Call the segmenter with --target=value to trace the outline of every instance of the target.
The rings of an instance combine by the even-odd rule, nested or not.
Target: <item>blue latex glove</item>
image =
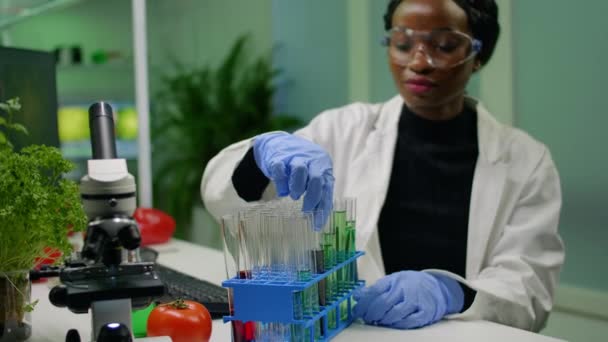
[[[279,196],[283,197],[289,195],[292,199],[297,200],[305,193],[303,204],[303,211],[316,211],[314,226],[316,230],[320,230],[326,222],[332,209],[334,181],[331,157],[322,147],[306,139],[290,134],[282,132],[262,134],[255,138],[253,146],[254,157],[258,166],[265,176],[274,181]]]
[[[445,315],[458,312],[462,309],[464,302],[464,293],[457,281],[447,277],[424,272],[410,271],[402,271],[383,277],[372,286],[356,291],[353,296],[357,303],[353,311],[355,318],[361,318],[368,324],[380,325],[400,329],[410,329],[417,328],[432,324],[442,319]]]

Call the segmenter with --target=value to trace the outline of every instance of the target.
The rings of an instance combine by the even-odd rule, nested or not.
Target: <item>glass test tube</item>
[[[276,204],[270,204],[257,211],[258,229],[259,239],[258,237],[259,275],[260,279],[267,280],[285,280],[283,270],[283,266],[286,262],[283,256],[284,247],[282,229],[279,220],[279,216],[276,215]],[[289,325],[278,323],[269,323],[257,322],[255,331],[256,335],[256,341],[284,341],[289,340],[290,332]]]
[[[314,268],[313,272],[316,274],[323,274],[325,271],[325,264],[322,246],[323,236],[323,232],[318,232],[314,231],[312,237],[313,237],[311,254],[313,255],[314,264]],[[316,303],[318,303],[318,308],[324,307],[328,304],[326,301],[326,279],[322,279],[317,284],[317,296]],[[325,336],[324,325],[323,323],[325,319],[323,318],[318,321],[318,335],[316,335],[317,339],[321,336]],[[312,214],[311,220],[316,220],[318,215],[323,215],[319,211]]]
[[[239,278],[243,267],[240,256],[240,247],[238,218],[233,215],[225,215],[221,217],[221,228],[223,240],[224,254],[227,278],[231,279],[235,277]],[[244,322],[240,321],[232,321],[232,342],[247,342]],[[229,309],[231,315],[234,315],[234,308],[233,293],[232,289],[228,289]]]
[[[355,238],[356,232],[355,228],[356,224],[356,199],[348,197],[343,200],[343,204],[346,210],[345,225],[345,257],[348,258],[352,257],[355,253],[356,248],[355,245]],[[356,261],[342,268],[342,291],[346,292],[352,290],[356,284]],[[351,297],[351,307],[349,307],[349,302],[345,301],[341,303],[340,318],[342,321],[346,321],[349,315],[348,314],[353,304],[353,300]]]
[[[325,271],[327,271],[336,265],[336,236],[335,231],[334,216],[330,213],[326,224],[322,232],[323,237],[321,246],[323,251],[324,263]],[[335,272],[327,275],[325,282],[325,293],[326,305],[330,305],[337,297],[337,276]],[[336,310],[330,310],[327,315],[327,324],[329,329],[336,329]]]
[[[271,278],[273,269],[272,248],[277,242],[275,239],[276,235],[272,233],[276,228],[276,217],[269,208],[260,213],[260,246],[260,271],[262,279],[267,280]]]
[[[342,198],[336,198],[334,201],[334,210],[333,214],[336,233],[336,255],[337,263],[341,263],[346,260],[347,246],[346,219],[346,199]],[[344,267],[337,271],[337,283],[338,291],[336,295],[338,297],[347,291],[346,282],[347,284],[347,271]],[[343,301],[340,305],[340,315],[339,319],[343,320],[344,314],[347,308],[347,306]]]
[[[314,221],[314,216],[312,212],[306,212],[301,214],[301,221],[303,226],[303,230],[305,234],[305,254],[308,260],[309,267],[311,272],[311,278],[308,280],[312,279],[312,273],[316,273],[317,264],[316,257],[316,252],[319,249],[318,238],[319,233],[315,231],[313,227]],[[314,283],[306,290],[306,294],[309,298],[310,306],[310,318],[320,312],[319,301],[319,287],[318,283]],[[316,321],[313,331],[315,339],[319,339],[321,335],[321,321]]]
[[[355,255],[356,249],[356,206],[357,208],[356,198],[346,198],[347,212],[346,224],[347,240],[347,257],[351,257]],[[357,270],[357,265],[354,261],[350,266],[349,274],[348,279],[349,283],[348,285],[351,290],[357,283],[358,279]]]
[[[255,207],[250,206],[244,210],[239,212],[237,216],[239,225],[240,251],[240,258],[244,267],[239,272],[240,279],[253,279],[253,275],[254,265],[257,269],[256,249],[258,240],[257,231],[257,227],[255,221]],[[244,323],[245,337],[246,341],[255,341],[256,327],[256,322],[250,321]]]
[[[340,263],[344,261],[346,256],[346,234],[345,230],[346,226],[346,206],[344,200],[341,198],[336,198],[334,201],[332,217],[334,218],[333,223],[335,228],[336,240],[335,249],[336,247],[336,262]],[[336,273],[336,278],[337,290],[335,296],[338,297],[344,290],[345,277],[343,269],[339,269]]]
[[[335,199],[334,204],[334,209],[333,214],[336,237],[336,255],[337,263],[343,262],[346,258],[346,246],[347,242],[346,231],[346,203],[345,199]]]
[[[311,279],[311,271],[309,259],[307,252],[306,239],[306,228],[302,221],[301,215],[290,213],[283,217],[283,221],[286,231],[290,231],[294,233],[294,238],[292,244],[292,248],[295,252],[295,264],[297,275],[296,281],[304,283]],[[294,293],[294,319],[301,320],[311,316],[312,309],[310,301],[310,297],[307,289]],[[303,326],[295,323],[292,327],[292,341],[303,341],[310,340],[310,335],[309,330],[305,330]]]

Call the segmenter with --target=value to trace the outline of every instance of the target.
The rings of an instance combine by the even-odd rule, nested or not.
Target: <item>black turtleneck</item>
[[[465,277],[469,208],[474,171],[478,154],[477,131],[477,115],[474,109],[466,108],[455,118],[445,121],[433,121],[420,117],[404,106],[400,117],[399,130],[389,187],[378,225],[380,242],[386,274],[404,270],[421,270],[429,268],[444,269]],[[465,308],[471,304],[473,294],[465,288]]]

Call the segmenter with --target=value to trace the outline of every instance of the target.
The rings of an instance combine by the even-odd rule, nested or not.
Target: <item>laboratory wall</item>
[[[117,0],[84,2],[62,10],[58,10],[30,18],[9,28],[8,34],[10,46],[48,51],[59,47],[68,48],[80,46],[87,66],[57,65],[57,83],[60,103],[85,101],[89,102],[95,98],[125,101],[132,99],[134,95],[132,69],[129,58],[132,54],[131,27],[131,13],[130,2]],[[122,54],[123,58],[117,57],[111,65],[91,65],[89,56],[96,51],[111,51]]]
[[[349,0],[306,0],[272,0],[272,36],[275,46],[275,59],[276,65],[282,73],[278,80],[280,86],[279,95],[279,110],[308,120],[323,110],[347,104],[349,93],[349,65],[347,24],[347,7]]]
[[[69,7],[30,18],[10,28],[8,34],[11,46],[51,51],[60,46],[67,47],[78,46],[82,49],[84,65],[58,65],[58,92],[62,102],[89,101],[102,98],[118,101],[134,101],[132,25],[131,1],[117,0],[95,0],[81,2]],[[212,1],[182,0],[178,1],[147,1],[148,52],[152,95],[158,88],[161,77],[174,71],[176,62],[189,67],[218,64],[238,36],[249,33],[251,37],[250,54],[255,55],[268,52],[272,44],[271,39],[270,0],[259,0],[248,2],[234,0]],[[105,51],[115,56],[106,63],[92,64],[91,55],[97,51]]]
[[[606,128],[608,124],[605,101],[605,87],[608,27],[605,23],[605,14],[608,10],[608,2],[601,0],[587,0],[577,5],[574,11],[572,1],[564,0],[515,1],[513,21],[515,53],[515,123],[548,146],[560,172],[564,200],[560,227],[567,249],[566,263],[562,273],[561,283],[608,292],[608,273],[605,266],[608,262],[608,172],[608,155],[606,151]]]

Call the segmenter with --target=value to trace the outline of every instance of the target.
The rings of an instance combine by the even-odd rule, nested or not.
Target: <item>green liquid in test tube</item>
[[[304,329],[302,325],[296,324],[292,324],[291,327],[291,337],[290,341],[298,342],[302,342],[307,341],[304,336]]]
[[[356,284],[356,262],[354,262],[341,269],[342,281],[341,291],[346,292],[352,290]],[[346,258],[352,257],[355,253],[355,234],[354,221],[347,221],[346,224],[345,234],[346,236],[346,253],[345,251]],[[340,306],[340,319],[345,322],[348,318],[348,301],[343,301]],[[352,299],[351,302],[352,305]]]
[[[311,230],[311,239],[309,242],[309,253],[311,265],[313,269],[314,274],[324,273],[319,271],[324,269],[322,251],[318,249],[319,241]],[[311,304],[311,317],[317,315],[320,311],[320,296],[321,286],[323,286],[323,294],[325,290],[324,285],[319,282],[312,285],[307,289],[306,294],[309,296]],[[314,335],[316,341],[321,337],[321,320],[316,320],[314,328]]]
[[[300,243],[296,244],[291,243],[290,252],[290,256],[288,261],[291,265],[288,268],[293,268],[295,277],[293,280],[298,281],[302,281],[302,278],[306,276],[306,272],[307,268],[305,263],[305,259],[303,255],[305,251],[305,246]],[[297,223],[297,218],[289,213],[285,213],[285,216],[282,216],[281,220],[283,227],[283,231],[293,232],[292,241],[303,241],[303,233],[302,228]],[[304,290],[294,292],[293,297],[294,301],[293,305],[294,309],[294,320],[303,320],[305,312],[305,295]],[[300,324],[290,324],[291,336],[291,341],[304,341],[304,327]],[[289,227],[293,230],[286,230],[285,227]]]
[[[314,217],[313,213],[307,213],[303,215],[303,219],[305,236],[306,256],[310,267],[311,273],[318,274],[320,264],[323,260],[322,255],[319,255],[320,260],[317,260],[318,254],[320,254],[319,248],[320,240],[320,234],[313,229]],[[308,320],[320,312],[319,299],[319,288],[318,283],[314,283],[310,287],[306,289],[305,294],[308,298],[310,305],[310,313],[307,318]],[[307,330],[309,336],[311,331],[314,335],[314,340],[318,340],[321,335],[321,322],[317,320],[311,330]],[[308,281],[312,280],[312,274],[308,274]]]
[[[324,258],[325,270],[329,270],[336,265],[336,252],[335,245],[336,241],[335,228],[333,225],[333,218],[331,218],[328,231],[323,233],[322,250],[323,248]],[[337,278],[335,273],[331,273],[326,279],[325,284],[325,293],[327,305],[330,305],[337,297]],[[336,311],[333,310],[327,313],[328,327],[330,329],[336,329]]]
[[[325,272],[325,263],[324,258],[323,251],[320,247],[320,241],[317,241],[318,245],[312,253],[314,253],[315,267],[315,274],[321,274]],[[321,279],[317,284],[317,293],[318,297],[316,303],[318,304],[316,307],[316,312],[320,312],[320,306],[326,306],[326,279]],[[316,338],[318,339],[321,335],[325,336],[323,321],[323,317],[322,319],[318,321],[318,330],[316,327]]]
[[[348,238],[346,228],[346,213],[344,201],[339,201],[336,204],[336,210],[333,214],[336,233],[336,255],[337,263],[343,263],[347,258],[347,250]],[[347,285],[347,268],[343,267],[337,271],[336,278],[337,276],[337,290],[336,297],[338,297],[348,290]],[[345,303],[340,303],[340,317],[343,321],[345,316],[347,307]]]
[[[313,315],[313,311],[312,292],[317,293],[312,286],[303,291],[303,310],[304,318],[307,319],[311,318]],[[298,272],[298,279],[303,282],[307,282],[312,279],[310,270],[304,270]],[[305,341],[310,341],[310,330],[306,328],[304,335]]]
[[[346,247],[347,242],[346,229],[346,211],[334,211],[333,215],[334,219],[334,223],[336,234],[336,238],[337,238],[336,242],[337,262],[339,263],[343,262],[346,258]]]
[[[347,236],[346,233],[346,211],[340,209],[333,212],[334,219],[334,223],[336,234],[336,259],[337,263],[343,263],[346,259]],[[344,283],[345,279],[342,270],[338,270],[338,289],[341,293],[344,289]],[[337,206],[341,206],[338,203]]]
[[[356,235],[355,225],[355,221],[347,221],[346,226],[347,243],[347,247],[346,252],[347,258],[354,256],[356,251],[355,239]],[[347,269],[348,274],[346,278],[347,284],[349,290],[356,285],[357,278],[356,275],[356,262],[352,262]]]
[[[335,203],[336,210],[334,214],[337,233],[338,252],[338,262],[344,262],[355,254],[355,227],[356,205],[356,199],[347,197],[342,199],[337,199]],[[343,294],[351,290],[354,285],[353,274],[355,268],[354,263],[341,268],[338,273],[339,293]],[[345,301],[340,304],[340,320],[345,322],[348,318],[348,301]]]
[[[302,309],[304,317],[311,317],[312,315],[312,306],[311,297],[309,294],[311,288],[308,288],[304,290],[303,303]],[[302,282],[307,282],[311,280],[311,274],[310,270],[300,270],[302,271],[298,271],[298,280]]]
[[[294,318],[297,320],[303,320],[312,315],[312,305],[310,298],[309,289],[302,291],[298,291],[294,293]],[[293,324],[291,327],[291,341],[310,341],[310,332],[301,325],[297,324]],[[299,270],[297,273],[297,280],[303,282],[308,282],[311,278],[311,274],[310,270]]]

